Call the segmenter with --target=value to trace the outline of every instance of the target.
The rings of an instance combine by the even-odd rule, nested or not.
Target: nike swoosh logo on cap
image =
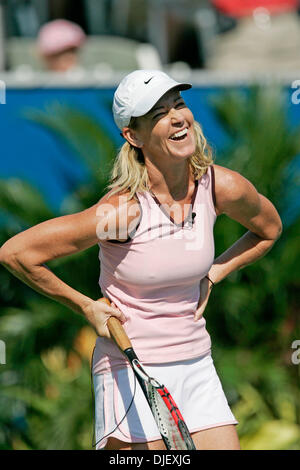
[[[154,77],[153,75],[149,80],[145,81],[144,80],[144,84],[148,84]]]

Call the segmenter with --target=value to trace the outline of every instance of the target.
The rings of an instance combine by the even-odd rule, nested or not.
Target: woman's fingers
[[[208,300],[208,298],[206,301],[199,306],[195,312],[194,317],[194,321],[198,321],[202,316],[205,310]]]
[[[111,306],[107,306],[107,308],[105,308],[104,312],[107,316],[107,320],[110,316],[113,316],[119,319],[121,323],[122,323],[126,322],[126,318],[123,312],[116,307],[117,306],[113,307],[111,304]]]
[[[112,302],[111,305],[112,310],[112,314],[118,318],[122,323],[126,322],[126,318],[123,312],[119,309],[118,309],[116,305]]]
[[[194,315],[194,322],[198,321],[202,316],[203,314],[203,310],[201,309],[197,309]]]
[[[98,335],[104,337],[110,338],[110,333],[107,324],[109,318],[113,316],[119,319],[122,324],[127,320],[124,314],[114,303],[110,304],[107,303],[102,300],[100,302],[99,300],[92,303],[92,304],[86,313],[87,318],[94,327]]]
[[[194,317],[194,321],[198,321],[202,316],[205,310],[206,306],[207,305],[210,293],[209,282],[207,278],[203,278],[200,282],[200,295],[199,300],[196,311],[195,310]]]

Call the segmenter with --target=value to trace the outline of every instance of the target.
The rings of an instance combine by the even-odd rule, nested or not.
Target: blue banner
[[[26,114],[30,110],[47,110],[54,103],[58,103],[72,107],[91,115],[114,139],[116,143],[116,148],[121,145],[123,140],[120,136],[117,128],[114,123],[110,109],[113,96],[114,88],[97,89],[87,88],[65,89],[59,88],[37,88],[33,89],[6,89],[6,104],[0,104],[1,147],[0,170],[0,178],[18,177],[30,182],[43,194],[47,202],[53,207],[58,207],[65,196],[75,189],[81,182],[88,181],[88,175],[82,161],[65,143],[44,127],[30,120]],[[183,94],[187,104],[192,110],[196,120],[200,122],[208,140],[215,148],[217,158],[219,150],[226,144],[227,136],[217,119],[211,104],[211,99],[217,99],[225,89],[221,87],[202,87],[196,86]],[[291,101],[294,90],[286,88],[286,95],[285,99],[290,126],[294,127],[300,125],[300,104]]]

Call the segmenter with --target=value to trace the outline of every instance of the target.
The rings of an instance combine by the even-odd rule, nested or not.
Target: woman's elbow
[[[14,245],[14,244],[9,241],[11,240],[9,240],[3,244],[0,248],[0,263],[7,267],[12,267],[17,265],[18,263],[18,251]]]
[[[279,239],[283,231],[283,226],[281,218],[277,212],[276,210],[276,212],[270,221],[266,226],[266,239],[270,240],[274,243]]]
[[[283,229],[282,223],[281,222],[273,225],[268,231],[265,237],[266,240],[270,240],[269,241],[271,244],[272,245],[279,239],[282,233]]]
[[[282,235],[283,229],[283,225],[280,217],[278,216],[277,224],[276,225],[274,229],[274,241],[277,241],[280,237]]]
[[[278,231],[277,235],[276,240],[279,239],[282,234],[283,230],[283,225],[281,220],[280,219],[280,223],[278,227]]]

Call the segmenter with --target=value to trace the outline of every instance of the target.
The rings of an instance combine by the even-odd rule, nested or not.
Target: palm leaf
[[[97,183],[104,184],[107,180],[108,173],[110,170],[111,162],[115,154],[116,148],[113,138],[109,135],[108,131],[101,126],[94,117],[80,110],[58,102],[54,102],[47,106],[45,111],[37,110],[27,110],[24,114],[26,118],[44,127],[53,133],[58,137],[74,151],[86,165],[90,171],[90,179],[96,179]]]
[[[54,213],[49,207],[39,192],[30,184],[22,180],[14,178],[0,181],[0,208],[11,217],[12,216],[27,226],[30,226],[41,222],[47,219],[54,217]]]
[[[212,105],[218,119],[230,138],[229,143],[219,156],[220,162],[238,171],[255,184],[258,190],[273,201],[280,211],[284,211],[287,207],[283,207],[284,195],[291,182],[288,170],[295,158],[300,152],[300,128],[291,130],[287,115],[286,102],[287,98],[282,89],[274,86],[267,87],[261,86],[254,86],[247,92],[235,92],[229,91],[220,97],[212,99]]]

